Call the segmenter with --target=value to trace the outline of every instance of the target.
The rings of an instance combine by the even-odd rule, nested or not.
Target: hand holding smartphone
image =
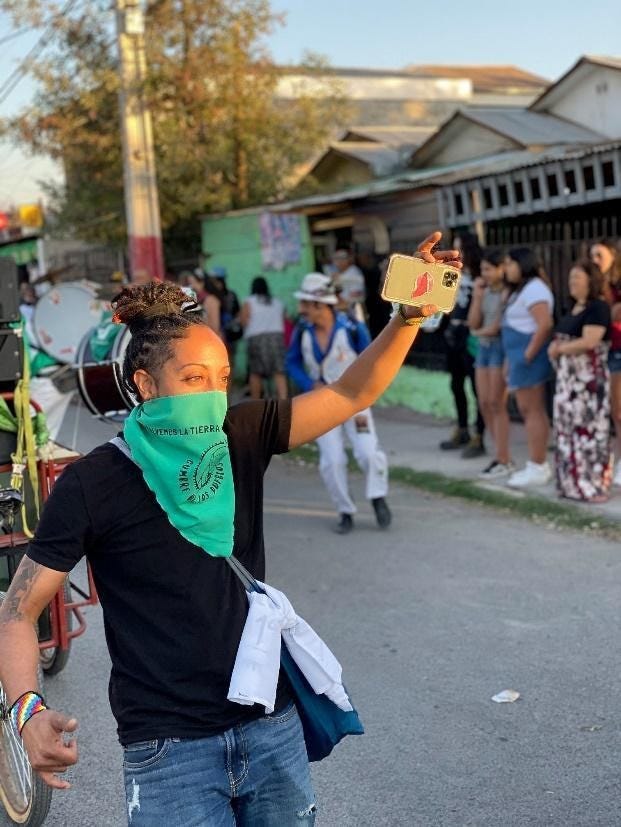
[[[442,233],[434,232],[419,244],[415,256],[394,255],[390,258],[381,297],[388,301],[419,308],[432,307],[438,311],[449,313],[455,305],[462,265],[458,250],[433,250],[442,237]]]
[[[443,313],[449,313],[455,305],[460,278],[459,264],[454,259],[446,263],[441,259],[432,262],[419,257],[396,254],[390,257],[386,275],[381,295],[385,300],[405,305],[419,307],[434,305]]]

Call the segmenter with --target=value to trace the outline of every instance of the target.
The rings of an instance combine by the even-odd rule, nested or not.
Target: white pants
[[[356,508],[349,494],[347,475],[347,458],[344,446],[345,434],[351,446],[357,463],[366,476],[366,498],[373,499],[386,496],[388,489],[388,465],[386,456],[379,446],[371,410],[368,408],[317,439],[320,455],[319,471],[338,513],[347,514],[355,514]]]

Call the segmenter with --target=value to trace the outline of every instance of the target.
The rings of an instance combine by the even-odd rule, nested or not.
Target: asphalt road
[[[315,469],[292,465],[276,458],[269,473],[266,500],[266,531],[269,581],[286,592],[296,608],[324,636],[344,664],[346,679],[367,728],[366,736],[346,739],[329,759],[314,767],[319,826],[412,825],[416,827],[611,826],[621,823],[620,782],[619,628],[621,579],[619,548],[609,542],[553,531],[470,505],[426,495],[406,487],[394,488],[390,499],[396,521],[388,533],[380,533],[364,505],[353,534],[342,539],[330,533],[331,510]],[[89,609],[87,634],[76,642],[66,671],[45,684],[49,701],[79,717],[80,764],[71,771],[73,790],[56,794],[47,824],[65,827],[106,827],[126,824],[119,751],[106,698],[108,662],[99,609]],[[522,693],[517,703],[500,705],[491,701],[492,695],[509,687]],[[353,487],[361,502],[361,482],[357,478]]]

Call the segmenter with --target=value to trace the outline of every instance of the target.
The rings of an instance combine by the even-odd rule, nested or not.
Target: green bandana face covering
[[[229,557],[233,548],[235,496],[227,436],[222,429],[228,405],[226,392],[214,391],[158,398],[142,403],[132,410],[124,425],[124,437],[130,448],[134,460],[142,470],[146,482],[173,526],[189,541],[215,557]]]

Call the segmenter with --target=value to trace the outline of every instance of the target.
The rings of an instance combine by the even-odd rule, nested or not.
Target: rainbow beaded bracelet
[[[34,715],[47,709],[44,699],[38,692],[28,691],[19,696],[7,713],[20,737],[24,726]]]

